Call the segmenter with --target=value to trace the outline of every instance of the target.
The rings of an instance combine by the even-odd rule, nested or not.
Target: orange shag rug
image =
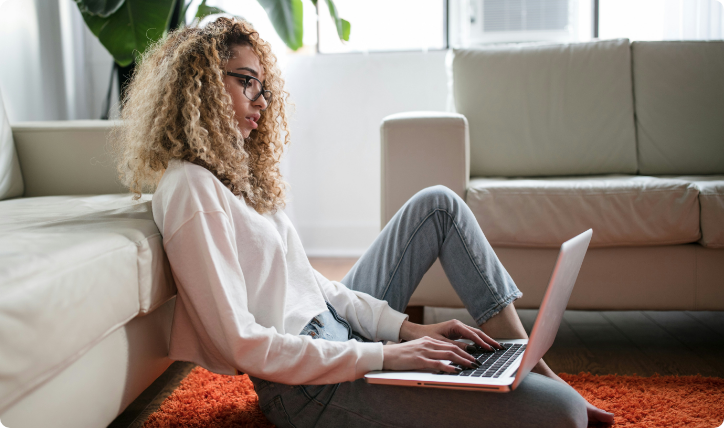
[[[658,376],[648,377],[607,375],[599,376],[582,373],[578,375],[560,374],[563,378],[592,403],[600,408],[615,413],[615,427],[668,427],[715,428],[720,426],[724,420],[724,379],[698,376]],[[147,420],[144,428],[169,427],[188,428],[215,427],[272,427],[261,412],[253,385],[247,376],[228,376],[215,374],[197,366],[182,382],[179,386]]]

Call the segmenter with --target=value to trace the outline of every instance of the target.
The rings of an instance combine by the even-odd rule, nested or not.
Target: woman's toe
[[[614,414],[600,409],[596,407],[589,403],[587,403],[587,411],[589,422],[600,422],[608,424],[614,424]]]

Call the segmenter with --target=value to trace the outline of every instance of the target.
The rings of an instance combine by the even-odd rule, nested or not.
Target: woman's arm
[[[319,272],[315,271],[318,280],[330,302],[350,323],[354,330],[373,340],[389,340],[393,342],[403,341],[404,343],[389,344],[383,347],[384,357],[383,368],[393,370],[430,370],[452,372],[454,368],[440,360],[448,360],[467,366],[475,360],[467,353],[472,351],[465,343],[454,341],[463,338],[468,339],[485,349],[492,349],[491,345],[501,349],[500,345],[480,330],[468,326],[457,320],[431,325],[420,325],[408,321],[407,316],[391,309],[387,303],[364,293],[351,290],[341,283],[327,280]]]
[[[356,332],[371,340],[379,341],[384,340],[398,342],[401,326],[408,316],[391,308],[386,301],[380,300],[366,293],[351,290],[341,283],[336,281],[330,281],[314,269],[315,276],[326,298],[339,314],[345,318]]]
[[[200,352],[206,359],[218,361],[220,366],[230,366],[257,377],[288,384],[326,384],[354,380],[373,370],[383,369],[383,352],[381,343],[337,342],[314,339],[310,337],[279,333],[275,328],[259,325],[248,307],[245,279],[239,261],[232,227],[224,212],[198,212],[174,232],[166,235],[164,245],[188,319],[188,324],[183,332],[191,337],[173,337],[178,344],[186,339],[202,348]]]
[[[396,311],[389,306],[386,301],[377,299],[368,294],[348,289],[344,284],[334,281],[327,280],[322,274],[315,270],[315,275],[327,298],[335,309],[350,322],[354,330],[373,340],[386,340],[396,342],[413,340],[424,337],[429,337],[456,345],[465,349],[465,345],[454,341],[462,338],[470,340],[486,349],[490,349],[490,344],[499,347],[498,343],[489,337],[479,329],[472,328],[457,320],[453,320],[442,323],[430,325],[420,325],[408,321],[409,316]]]

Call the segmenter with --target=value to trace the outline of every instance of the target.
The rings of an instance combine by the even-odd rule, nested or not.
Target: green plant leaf
[[[351,31],[351,25],[347,20],[341,19],[340,19],[342,26],[342,33],[340,36],[340,38],[346,41],[349,41],[349,39]]]
[[[206,0],[203,0],[199,6],[196,13],[195,17],[200,21],[207,16],[215,14],[222,14],[227,12],[220,8],[206,5]]]
[[[117,11],[123,4],[124,0],[75,0],[81,10],[93,15],[105,18]]]
[[[185,19],[185,12],[188,5],[184,5],[184,0],[174,0],[172,7],[171,14],[171,18],[168,22],[167,31],[180,28],[185,27],[186,24]],[[174,16],[174,12],[178,9],[179,12],[177,16]]]
[[[303,42],[303,6],[300,0],[258,0],[261,5],[265,10],[271,21],[277,33],[289,48],[296,50],[302,46]]]
[[[326,0],[327,5],[331,16],[335,24],[339,38],[342,40],[349,41],[349,37],[351,29],[351,24],[347,21],[343,19],[339,18],[337,10],[335,5],[332,0]],[[316,0],[313,0],[313,2],[316,7]]]
[[[91,32],[92,32],[97,38],[103,27],[108,23],[108,19],[102,18],[91,14],[81,10],[82,15],[86,24]]]
[[[117,63],[122,66],[127,66],[145,51],[149,45],[163,37],[168,26],[175,0],[155,0],[151,1],[137,0],[125,0],[121,8],[106,18],[95,16],[81,9],[82,15],[89,28],[114,58]]]

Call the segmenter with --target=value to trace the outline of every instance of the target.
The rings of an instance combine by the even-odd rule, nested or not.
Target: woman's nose
[[[259,96],[259,98],[253,103],[257,106],[263,111],[264,110],[268,107],[268,104],[266,100],[263,96]]]

